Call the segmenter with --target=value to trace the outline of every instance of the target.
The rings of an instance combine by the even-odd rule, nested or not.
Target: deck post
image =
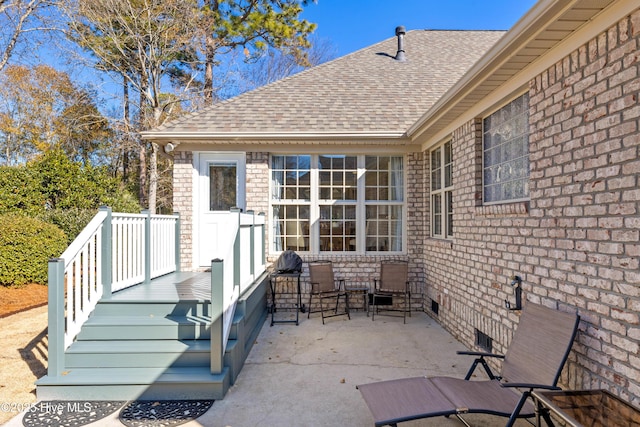
[[[237,214],[237,221],[238,227],[235,239],[233,245],[233,286],[240,286],[241,274],[241,261],[240,263],[241,253],[241,209],[237,208],[231,208],[231,212]]]
[[[180,225],[181,219],[179,212],[174,212],[174,216],[176,217],[175,226],[175,271],[180,273],[181,269],[181,255],[180,251],[181,245],[180,246],[181,240],[181,229],[180,231],[181,223]]]
[[[255,226],[256,228],[255,212],[251,210],[248,210],[247,213],[252,215],[252,224],[250,228],[250,242],[249,246],[250,246],[249,250],[250,256],[250,274],[253,279],[255,272]]]
[[[101,240],[101,260],[100,264],[102,285],[103,289],[103,294],[102,298],[106,299],[110,299],[112,295],[112,276],[113,272],[112,259],[112,211],[110,207],[102,206],[98,209],[101,211],[106,211],[107,215],[102,225]]]
[[[265,265],[266,263],[266,221],[262,220],[260,225],[262,232],[261,247],[262,245],[261,255],[262,253],[261,260],[261,267]],[[261,216],[265,216],[265,212],[260,212],[259,215]]]
[[[210,338],[210,367],[212,375],[221,373],[223,369],[224,335],[223,330],[224,326],[223,315],[223,304],[224,268],[222,259],[213,259],[211,263],[211,319]]]
[[[144,236],[144,255],[144,284],[149,284],[151,280],[151,253],[152,255],[151,246],[151,214],[150,210],[146,209],[141,211],[142,214],[145,215]]]
[[[49,259],[48,266],[48,372],[49,377],[56,377],[62,375],[64,368],[64,355],[65,345],[64,341],[65,329],[65,269],[65,260],[61,258]]]

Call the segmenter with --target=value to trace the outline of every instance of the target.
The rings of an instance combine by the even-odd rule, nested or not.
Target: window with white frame
[[[275,250],[283,250],[308,251],[310,238],[311,198],[311,155],[288,155],[286,156],[272,156],[272,184],[271,189],[273,228],[273,233],[275,240]]]
[[[483,203],[488,204],[493,204],[526,200],[529,198],[529,151],[528,147],[529,135],[529,94],[524,94],[503,107],[483,120]]]
[[[439,147],[431,151],[431,233],[432,237],[443,238],[449,238],[453,237],[453,160],[452,143],[449,141]]]
[[[405,205],[404,198],[404,162],[402,156],[377,156],[361,155],[322,154],[318,155],[273,155],[271,159],[271,198],[273,251],[290,250],[314,252],[402,252],[403,245]]]
[[[404,183],[403,158],[398,156],[365,156],[365,171],[366,247],[366,251],[402,251],[404,197]]]

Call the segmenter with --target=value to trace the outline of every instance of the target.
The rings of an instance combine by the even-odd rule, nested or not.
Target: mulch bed
[[[44,285],[34,284],[31,284],[18,287],[14,287],[0,286],[0,318],[5,317],[26,310],[42,306],[47,304],[48,294],[48,287]]]

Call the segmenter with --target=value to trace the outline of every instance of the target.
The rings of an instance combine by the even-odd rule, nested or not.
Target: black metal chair
[[[312,304],[314,296],[318,298],[323,325],[325,318],[337,316],[346,314],[350,320],[348,294],[344,288],[344,279],[336,280],[334,276],[332,261],[313,261],[308,263],[309,267],[310,281],[311,287],[309,299],[309,304],[308,319],[311,313]],[[333,315],[325,315],[324,299],[335,299],[335,309]],[[341,297],[345,298],[345,313],[338,313],[338,305]]]
[[[404,261],[382,261],[380,267],[380,279],[374,279],[374,289],[372,295],[371,305],[373,306],[372,320],[375,320],[375,314],[379,313],[381,302],[386,299],[393,299],[395,297],[403,297],[401,309],[387,308],[382,311],[401,311],[403,314],[403,322],[406,323],[407,312],[411,317],[410,306],[410,290],[408,278],[408,262]],[[399,305],[394,302],[393,305],[397,307]]]

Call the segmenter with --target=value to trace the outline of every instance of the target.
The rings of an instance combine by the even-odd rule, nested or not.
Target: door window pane
[[[210,198],[209,207],[210,211],[227,211],[231,208],[237,205],[237,169],[235,164],[213,164],[209,166]]]

